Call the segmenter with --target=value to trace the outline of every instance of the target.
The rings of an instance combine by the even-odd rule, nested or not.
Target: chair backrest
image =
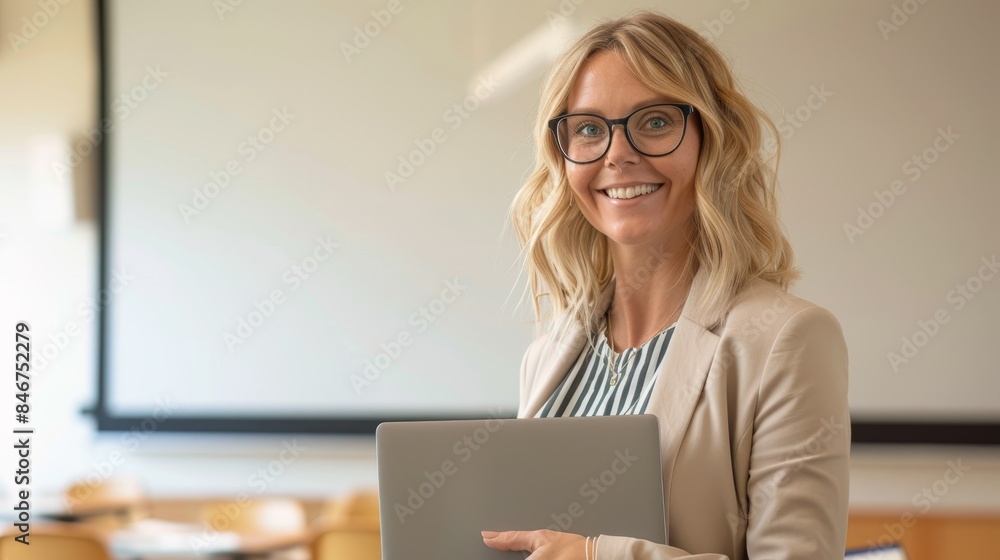
[[[201,520],[217,531],[229,531],[243,534],[266,535],[295,534],[306,531],[306,516],[303,506],[297,500],[282,498],[267,498],[245,502],[234,501],[213,503],[202,509]]]
[[[358,520],[340,522],[317,533],[313,538],[310,546],[313,560],[381,560],[381,545],[379,527],[377,523]]]
[[[94,535],[78,527],[50,526],[33,526],[27,538],[29,543],[27,546],[16,540],[17,534],[8,533],[0,537],[0,559],[9,560],[113,560],[102,541]]]
[[[135,479],[127,477],[113,477],[95,482],[77,482],[66,489],[64,493],[66,506],[69,511],[75,508],[95,507],[103,504],[138,503],[145,501],[145,493],[140,482]]]
[[[323,512],[323,519],[328,524],[334,524],[351,520],[372,521],[379,523],[379,504],[377,490],[359,490],[327,503]]]
[[[63,495],[64,506],[67,514],[80,516],[80,520],[88,524],[108,529],[120,528],[146,515],[147,501],[145,492],[139,480],[127,477],[113,477],[95,482],[90,481],[78,482],[67,488]]]

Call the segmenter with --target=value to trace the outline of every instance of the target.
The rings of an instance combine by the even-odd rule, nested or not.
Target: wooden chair
[[[220,502],[209,505],[202,509],[201,520],[216,531],[239,533],[248,552],[247,557],[265,557],[276,560],[308,560],[308,552],[306,548],[309,538],[305,510],[298,500],[283,498],[266,498],[244,502],[236,501]]]
[[[242,503],[237,501],[211,503],[202,509],[201,521],[218,531],[229,531],[242,534],[259,535],[293,534],[302,533],[306,530],[306,515],[303,507],[297,500],[282,498],[266,498]]]
[[[340,523],[353,520],[370,521],[377,525],[379,521],[379,504],[377,490],[358,490],[338,499],[333,500],[327,503],[322,514],[322,524],[327,525]]]
[[[0,558],[8,560],[113,560],[100,538],[93,533],[77,526],[55,525],[32,525],[27,546],[16,540],[17,533],[9,533],[0,537]]]
[[[62,520],[78,521],[107,530],[122,528],[137,519],[146,515],[147,501],[144,489],[138,480],[126,477],[114,477],[98,482],[77,482],[64,491],[65,515],[59,516]]]
[[[317,532],[311,543],[312,560],[381,560],[381,547],[379,525],[369,520],[341,521]]]

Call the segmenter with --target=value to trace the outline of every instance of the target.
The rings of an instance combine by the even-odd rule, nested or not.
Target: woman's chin
[[[611,233],[607,236],[611,244],[626,247],[637,247],[661,245],[664,241],[662,233],[658,235],[648,231],[619,231]]]

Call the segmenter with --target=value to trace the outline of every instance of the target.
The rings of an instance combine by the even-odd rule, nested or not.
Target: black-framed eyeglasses
[[[591,163],[604,157],[610,147],[614,124],[623,126],[628,143],[639,153],[651,157],[660,157],[670,154],[679,147],[685,135],[687,117],[696,110],[689,104],[661,103],[640,108],[621,119],[608,119],[595,114],[581,113],[561,115],[547,122],[555,137],[558,147],[566,159],[577,164]]]

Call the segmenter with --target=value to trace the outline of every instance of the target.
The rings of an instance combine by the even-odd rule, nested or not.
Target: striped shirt
[[[614,362],[620,374],[615,386],[611,386],[609,362],[611,348],[602,328],[595,345],[587,346],[545,404],[534,417],[588,416],[605,415],[644,414],[657,376],[657,369],[665,354],[676,324],[664,330],[638,348],[627,348]]]

